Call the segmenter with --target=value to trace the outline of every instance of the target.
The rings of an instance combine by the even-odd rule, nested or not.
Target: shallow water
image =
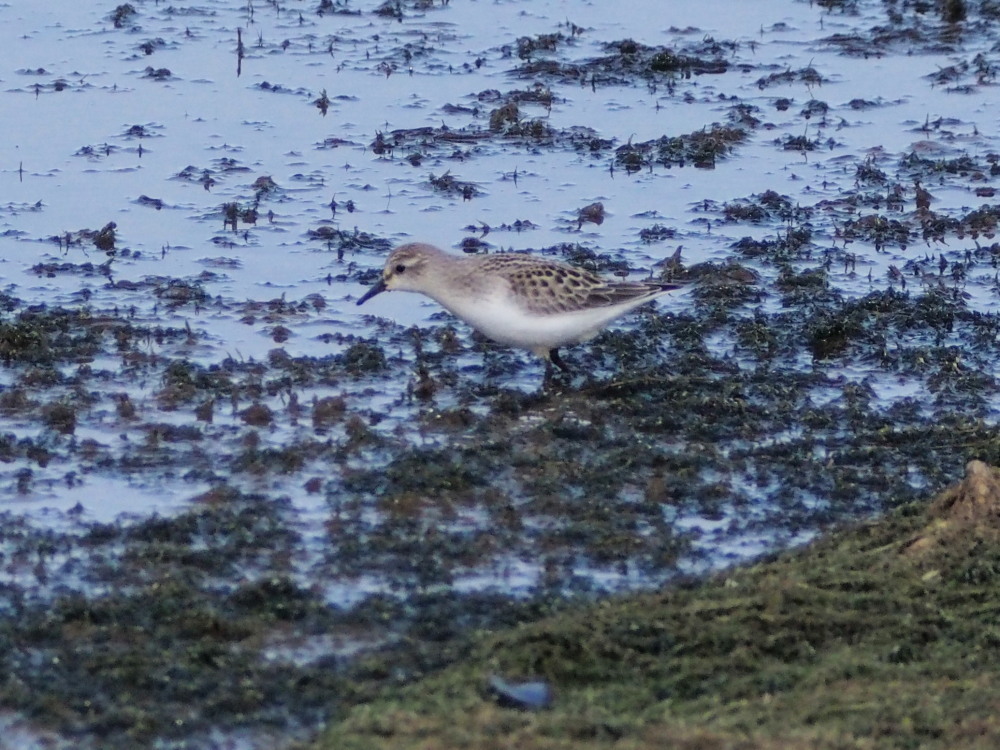
[[[323,15],[318,2],[203,2],[187,5],[137,1],[115,29],[113,5],[0,3],[7,43],[0,45],[0,289],[16,300],[4,322],[36,305],[82,312],[84,328],[105,337],[94,348],[43,361],[12,358],[0,371],[6,404],[0,429],[17,446],[0,466],[0,507],[37,529],[82,534],[94,522],[129,525],[206,507],[205,493],[222,485],[290,502],[280,512],[298,535],[291,575],[308,587],[322,574],[321,599],[346,608],[374,594],[425,587],[526,594],[552,575],[585,591],[646,586],[811,538],[823,524],[878,512],[889,501],[866,488],[850,503],[840,478],[825,488],[791,484],[800,520],[787,520],[779,480],[751,461],[727,470],[723,457],[800,445],[818,426],[783,428],[764,441],[736,430],[730,442],[705,440],[718,464],[692,478],[691,496],[718,490],[719,500],[658,493],[645,473],[615,491],[547,485],[545,472],[526,479],[502,467],[485,479],[446,475],[439,482],[404,473],[495,440],[534,451],[545,424],[556,423],[558,439],[606,430],[600,411],[559,396],[523,408],[490,434],[497,397],[537,392],[543,369],[526,354],[484,346],[441,314],[439,307],[416,295],[381,295],[360,309],[354,305],[393,243],[423,239],[460,253],[460,240],[478,235],[493,249],[535,250],[572,242],[643,278],[679,249],[685,267],[738,260],[758,275],[758,295],[702,339],[718,370],[752,371],[760,354],[739,337],[739,321],[784,314],[791,303],[775,286],[787,274],[825,269],[825,286],[853,301],[887,288],[959,294],[963,310],[991,314],[998,306],[992,235],[884,240],[851,222],[881,214],[917,226],[915,178],[931,190],[935,214],[956,219],[991,201],[999,114],[995,91],[995,23],[976,12],[960,27],[908,10],[890,35],[882,3],[730,2],[630,2],[619,12],[581,0],[403,3],[400,19],[376,15],[376,2],[339,2]],[[948,377],[950,363],[892,365],[916,339],[905,324],[879,353],[820,363],[802,342],[776,356],[774,380],[813,375],[808,407],[838,409],[860,392],[873,419],[912,404],[931,418],[954,393],[928,384]],[[739,103],[761,121],[710,168],[653,165],[629,174],[615,160],[615,148],[728,123]],[[724,72],[618,78],[591,64],[624,38],[683,51],[723,65]],[[606,559],[574,544],[576,523],[544,507],[547,492],[593,508],[605,553],[641,536],[637,558]],[[521,100],[520,115],[551,128],[550,138],[503,136],[488,129],[499,91],[551,92],[550,104]],[[771,190],[809,212],[805,219],[730,220],[726,210]],[[424,536],[462,545],[439,578],[434,555],[384,529],[397,516]],[[770,241],[807,225],[808,249],[784,259],[733,250],[739,240]],[[995,378],[988,355],[945,326],[936,345],[955,348],[954,368]],[[701,304],[697,287],[658,302],[676,344],[683,319]],[[611,352],[594,374],[599,389],[647,372]],[[516,549],[491,542],[503,502],[525,523]],[[860,460],[841,445],[840,426],[808,449],[816,461]],[[386,368],[322,371],[337,356],[367,357],[368,346],[384,350]],[[317,426],[307,410],[323,398],[342,399],[346,415]],[[446,173],[477,188],[470,200],[434,189],[429,179]],[[555,48],[518,56],[518,40],[559,33]],[[257,207],[256,223],[227,227],[224,206]],[[393,151],[374,153],[377,135],[420,128]],[[115,222],[114,252],[104,253],[81,230],[94,231]],[[653,434],[664,452],[693,450],[689,434]],[[547,60],[592,71],[578,78],[523,67]],[[71,430],[41,411],[64,403],[80,406]],[[600,200],[608,212],[603,224],[578,224],[578,210]],[[274,375],[289,359],[315,357],[316,372]],[[914,467],[907,492],[923,491],[942,479]],[[425,363],[438,384],[430,399],[414,396]],[[995,425],[996,389],[980,393],[984,425]],[[116,348],[108,333],[128,324],[139,333]],[[23,586],[31,579],[23,567],[10,567],[3,578]],[[858,166],[884,171],[889,181],[866,184]],[[467,500],[450,495],[454,480],[476,488]],[[361,551],[347,563],[340,548],[354,535]],[[715,403],[739,407],[754,398],[727,393]],[[205,382],[225,376],[233,382],[201,396]],[[620,529],[609,528],[630,506],[640,511]],[[901,185],[900,207],[889,209],[890,184]],[[655,360],[668,376],[683,356]],[[640,234],[660,227],[667,239],[649,242]],[[423,330],[420,353],[406,328]],[[271,410],[266,418],[245,413],[250,405]],[[208,419],[194,410],[213,398]],[[973,167],[948,171],[964,155]],[[812,149],[785,147],[797,137]],[[327,113],[314,104],[326,91]],[[339,230],[328,242],[316,230]]]
[[[259,361],[275,346],[268,324],[240,322],[232,310],[165,310],[143,289],[131,291],[121,285],[155,276],[198,280],[210,299],[239,302],[320,295],[326,303],[322,316],[294,322],[284,348],[291,356],[335,354],[341,347],[320,337],[330,331],[370,336],[366,315],[381,315],[408,324],[427,320],[438,308],[419,297],[386,294],[359,310],[350,303],[363,288],[351,280],[327,282],[357,267],[378,267],[381,254],[359,252],[338,260],[305,233],[322,225],[363,231],[395,241],[420,238],[453,248],[467,226],[531,220],[533,231],[492,233],[485,239],[502,249],[532,249],[568,241],[621,256],[640,270],[682,248],[686,263],[726,258],[729,243],[747,234],[747,225],[724,223],[698,203],[739,198],[771,188],[807,205],[835,197],[851,177],[837,162],[870,152],[884,164],[929,141],[937,153],[984,153],[995,147],[996,99],[987,85],[958,93],[928,83],[925,76],[976,53],[974,38],[952,51],[899,47],[878,58],[846,57],[821,38],[866,26],[865,14],[830,14],[806,3],[772,2],[746,7],[719,0],[663,11],[660,3],[636,4],[620,15],[588,3],[455,3],[407,13],[402,22],[369,13],[319,15],[305,2],[279,6],[214,2],[182,7],[142,2],[120,30],[112,27],[111,10],[58,2],[30,10],[12,3],[0,9],[16,40],[0,51],[4,80],[5,184],[0,216],[3,239],[3,282],[9,292],[32,303],[130,309],[137,320],[194,328],[203,339],[195,350],[162,352],[210,365],[226,356]],[[676,81],[672,93],[648,87],[555,85],[552,111],[534,110],[557,128],[583,125],[622,144],[695,129],[724,118],[733,95],[773,116],[776,97],[792,97],[794,105],[716,169],[657,169],[630,175],[609,172],[607,160],[560,148],[460,147],[414,167],[401,158],[377,158],[368,148],[376,132],[418,127],[482,128],[485,110],[475,92],[519,85],[511,71],[518,60],[503,53],[519,37],[560,31],[567,20],[585,29],[559,54],[579,61],[602,54],[600,43],[630,37],[649,44],[684,45],[709,37],[733,43],[731,74]],[[30,270],[38,264],[105,262],[95,247],[62,250],[51,238],[115,221],[121,251],[105,275],[68,272],[46,277]],[[860,295],[906,254],[852,244],[857,270],[830,278],[846,290]],[[220,207],[227,201],[249,202],[256,178],[270,175],[279,189],[261,201],[261,221],[236,233],[224,230]],[[483,194],[471,201],[444,198],[428,188],[427,174],[449,171],[482,187]],[[171,507],[194,487],[129,487],[133,510]],[[755,85],[764,74],[809,64],[824,77],[822,84]],[[964,186],[934,189],[939,211],[978,205]],[[599,199],[609,209],[606,223],[576,231],[576,209]],[[830,146],[808,154],[774,148],[776,139],[805,133]],[[645,245],[637,233],[657,223],[676,229],[669,244]],[[821,122],[799,116],[800,104],[815,96],[832,106]],[[59,492],[37,501],[66,509],[81,500],[77,492]],[[178,175],[188,168],[212,171],[212,189]],[[245,28],[246,58],[236,76],[235,32]],[[995,295],[970,289],[977,308],[995,309]],[[111,518],[121,507],[83,504],[95,518]],[[324,89],[332,100],[326,117],[310,104]],[[87,478],[95,495],[120,477]],[[144,77],[149,66],[171,70],[165,81]],[[668,309],[687,305],[683,293],[661,303]],[[330,215],[330,199],[357,207]],[[139,205],[141,195],[162,201],[162,209]],[[135,401],[150,397],[141,384],[129,389]],[[920,125],[945,117],[947,122],[928,133]],[[860,98],[874,105],[857,111],[849,103]],[[109,436],[109,426],[97,424],[94,437]],[[154,52],[145,56],[139,46],[152,40]],[[333,137],[344,145],[323,147]]]

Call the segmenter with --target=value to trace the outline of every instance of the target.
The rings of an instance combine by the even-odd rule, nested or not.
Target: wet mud
[[[895,533],[971,459],[1000,464],[997,434],[1000,260],[994,192],[1000,147],[984,123],[942,114],[893,124],[897,147],[879,147],[878,124],[900,102],[852,96],[850,75],[835,66],[947,53],[954,64],[905,82],[923,92],[970,97],[992,89],[995,8],[989,3],[817,3],[809,18],[819,25],[792,63],[759,52],[744,30],[730,40],[676,28],[672,45],[611,36],[560,17],[549,32],[492,39],[459,64],[449,50],[470,45],[443,22],[459,10],[449,2],[267,4],[166,9],[148,2],[105,9],[87,33],[129,37],[130,86],[201,86],[166,55],[209,35],[224,42],[227,78],[267,69],[268,57],[324,63],[389,87],[412,75],[465,77],[425,115],[356,133],[335,128],[284,153],[283,172],[270,174],[255,134],[274,126],[254,119],[240,134],[253,148],[207,139],[190,161],[172,163],[114,209],[75,223],[42,200],[0,203],[0,231],[12,270],[0,298],[0,604],[0,699],[11,731],[66,747],[269,747],[314,738],[321,727],[347,717],[345,743],[425,732],[367,716],[358,707],[437,674],[471,656],[566,686],[627,682],[576,651],[619,649],[625,666],[651,676],[659,702],[673,696],[703,710],[726,674],[724,653],[744,653],[747,678],[724,687],[733,700],[771,679],[778,694],[795,676],[767,666],[760,649],[800,653],[803,672],[819,645],[885,625],[901,639],[883,654],[893,665],[915,661],[900,622],[846,617],[842,631],[782,604],[780,623],[802,627],[778,644],[759,612],[735,623],[718,651],[693,646],[675,676],[651,667],[680,641],[680,626],[635,619],[655,599],[660,614],[691,595],[687,577],[810,540],[831,526],[890,515]],[[563,354],[571,372],[548,379],[531,355],[492,344],[436,308],[352,309],[404,232],[395,219],[450,230],[457,252],[489,252],[514,245],[610,275],[659,278],[683,284],[682,292]],[[170,148],[171,128],[151,122],[121,126],[66,152],[75,163],[136,179],[114,159],[148,160]],[[338,118],[365,98],[290,82],[298,64],[273,63],[290,83],[243,79],[240,84],[304,118]],[[580,95],[637,97],[676,114],[655,135],[611,128],[574,112]],[[91,94],[86,76],[22,67],[6,97]],[[576,740],[634,734],[633,695],[624,685],[607,710],[629,717],[550,726]],[[588,633],[547,629],[599,599],[660,586]],[[595,183],[539,206],[539,175],[565,162]],[[647,186],[680,177],[700,186],[677,206],[633,211]],[[727,572],[765,599],[778,573]],[[276,17],[278,40],[226,28],[253,29],[265,12]],[[900,603],[919,584],[893,572]],[[497,195],[512,186],[533,200],[505,204]],[[843,555],[868,560],[866,543],[849,541]],[[764,181],[737,177],[772,159]],[[866,602],[851,596],[834,604],[852,611]],[[481,633],[504,630],[486,650]],[[159,241],[163,221],[178,239]]]
[[[1000,737],[995,708],[996,675],[995,584],[1000,536],[1000,473],[979,461],[970,461],[964,479],[932,500],[905,505],[878,521],[843,530],[803,550],[695,581],[683,581],[660,592],[604,601],[502,631],[480,633],[469,653],[457,664],[412,686],[387,688],[375,701],[358,706],[311,747],[320,748],[452,748],[511,744],[532,750],[564,748],[834,748],[855,747],[988,748]]]

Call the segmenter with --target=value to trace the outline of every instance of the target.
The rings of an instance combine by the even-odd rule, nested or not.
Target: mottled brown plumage
[[[526,348],[562,366],[556,350],[560,346],[587,340],[615,319],[642,304],[678,287],[673,284],[653,282],[623,282],[608,280],[598,275],[555,260],[516,253],[464,256],[450,255],[433,246],[422,243],[409,243],[399,247],[388,257],[380,280],[359,300],[358,305],[385,290],[415,291],[425,294],[494,340]]]

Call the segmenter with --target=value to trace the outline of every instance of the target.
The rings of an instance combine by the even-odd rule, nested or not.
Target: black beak
[[[373,286],[359,299],[358,299],[356,304],[360,305],[380,293],[386,291],[387,288],[383,277],[381,275]]]

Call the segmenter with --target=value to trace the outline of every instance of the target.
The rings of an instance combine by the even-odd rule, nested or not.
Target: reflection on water
[[[958,473],[963,450],[975,450],[979,435],[962,418],[994,424],[997,281],[993,183],[997,176],[992,27],[980,18],[955,28],[930,12],[888,22],[878,2],[834,13],[800,2],[631,2],[624,11],[578,0],[402,3],[400,13],[378,14],[378,2],[204,2],[187,7],[145,2],[116,8],[68,2],[0,6],[9,41],[0,48],[3,143],[0,204],[0,355],[0,502],[17,534],[5,539],[12,560],[36,531],[89,540],[40,577],[24,559],[3,568],[3,580],[56,600],[60,588],[113,587],[93,553],[114,557],[141,538],[159,561],[173,532],[156,525],[162,517],[199,527],[196,545],[212,549],[215,514],[237,495],[251,505],[274,502],[287,558],[281,572],[323,602],[349,607],[381,597],[498,591],[522,596],[655,585],[680,571],[701,570],[809,539],[825,523],[863,515],[901,498]],[[394,242],[423,239],[454,250],[473,236],[493,250],[549,250],[610,273],[655,274],[678,253],[691,287],[572,354],[582,375],[567,392],[540,392],[541,367],[527,355],[486,344],[419,295],[383,295],[361,310],[354,305]],[[913,441],[889,458],[867,451],[933,428],[942,460]],[[277,573],[249,552],[239,575],[266,580]],[[601,224],[579,222],[580,208],[599,201],[607,210]],[[741,137],[725,144],[704,143],[735,129]],[[451,178],[475,189],[451,193]]]

